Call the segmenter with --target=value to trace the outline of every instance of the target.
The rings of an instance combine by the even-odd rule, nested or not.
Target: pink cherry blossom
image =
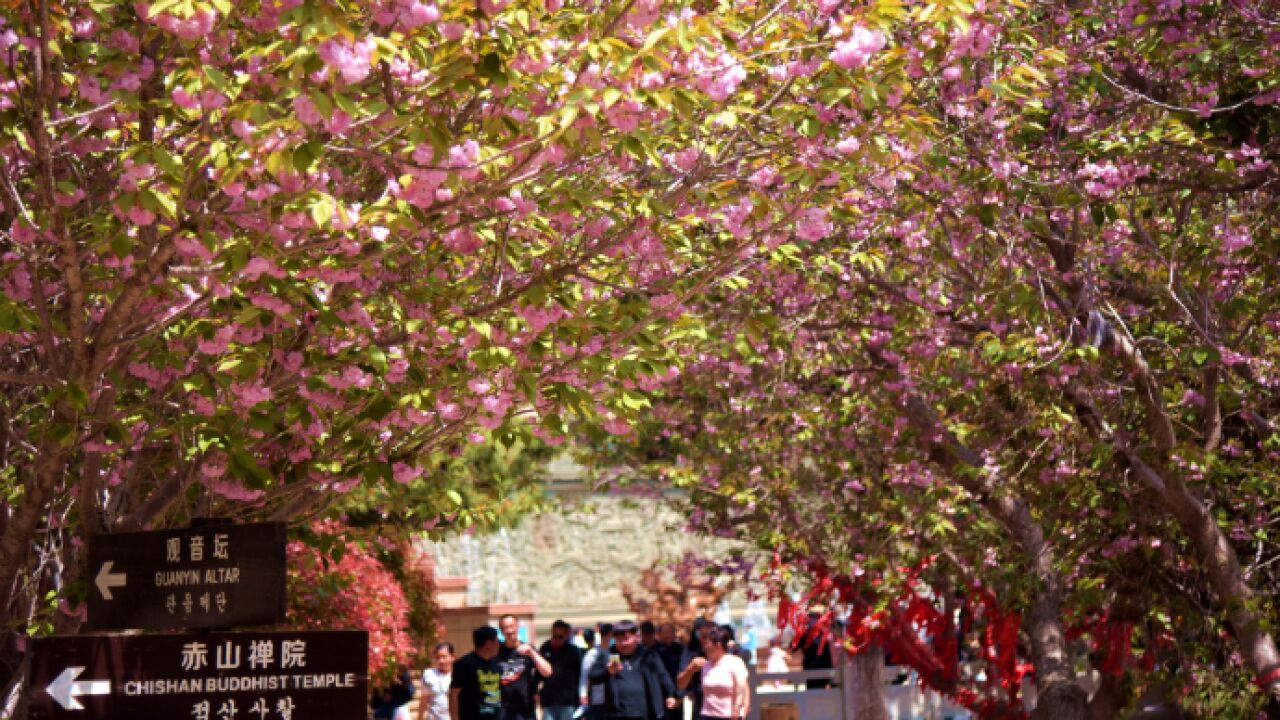
[[[755,187],[761,189],[766,189],[773,185],[780,179],[780,175],[776,169],[771,166],[766,165],[758,170],[750,176],[749,181]]]
[[[859,26],[854,28],[846,39],[839,41],[831,55],[831,59],[842,68],[849,69],[865,66],[873,55],[883,49],[887,43],[884,35],[878,31]]]
[[[344,83],[351,84],[364,80],[371,71],[371,55],[375,44],[370,37],[354,42],[338,38],[331,38],[320,44],[317,53],[327,66],[338,73]]]
[[[403,484],[408,484],[422,476],[423,470],[416,466],[400,462],[393,463],[393,479],[397,482]]]
[[[218,329],[214,334],[213,338],[208,340],[201,339],[197,343],[197,349],[199,353],[210,355],[218,355],[225,351],[234,336],[236,329],[234,325],[228,325]]]
[[[306,94],[300,94],[294,100],[292,104],[296,116],[303,124],[314,126],[322,123],[323,118],[316,106]]]
[[[836,150],[843,155],[851,155],[857,153],[861,147],[861,142],[855,137],[850,136],[843,139],[836,145]]]
[[[129,209],[127,215],[130,221],[135,224],[141,226],[148,226],[154,223],[156,219],[156,214],[140,206],[136,205]]]
[[[614,435],[622,436],[629,435],[632,431],[632,426],[625,420],[610,414],[601,425],[606,431]]]
[[[171,97],[175,104],[186,109],[198,109],[200,105],[196,97],[192,96],[184,87],[178,87],[173,90]]]
[[[834,230],[828,216],[828,211],[824,208],[807,208],[801,212],[796,222],[796,234],[799,239],[810,241],[816,241],[828,237]]]
[[[269,401],[273,396],[272,391],[263,385],[255,383],[239,383],[231,386],[231,392],[237,399],[239,406],[247,410],[257,404]]]
[[[153,19],[154,24],[171,33],[185,40],[193,41],[202,39],[211,32],[217,19],[217,14],[211,9],[205,8],[196,12],[186,19],[181,19],[167,13],[162,13]],[[144,13],[143,17],[148,17]]]
[[[216,479],[206,479],[204,483],[209,490],[229,500],[244,502],[253,502],[259,500],[266,494],[264,490],[247,488],[240,483],[229,479],[218,478]]]
[[[412,0],[402,7],[399,17],[402,23],[409,28],[415,28],[438,21],[441,15],[439,9],[433,4],[424,4],[416,0]]]

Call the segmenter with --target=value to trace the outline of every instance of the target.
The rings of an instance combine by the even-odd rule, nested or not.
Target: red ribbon
[[[1274,667],[1264,675],[1260,677],[1255,681],[1258,686],[1259,687],[1265,690],[1269,685],[1280,679],[1280,667]]]
[[[994,696],[990,690],[981,693],[971,688],[957,686],[959,679],[959,639],[951,613],[938,607],[914,589],[920,574],[932,558],[913,568],[899,568],[907,576],[906,591],[885,610],[877,610],[868,594],[880,587],[879,582],[833,574],[820,562],[811,562],[807,568],[813,577],[812,589],[797,603],[784,595],[779,599],[778,628],[796,630],[796,645],[817,641],[821,647],[837,639],[832,632],[835,617],[832,606],[836,601],[850,611],[845,636],[838,639],[850,654],[857,654],[874,643],[883,646],[897,662],[914,669],[924,686],[938,691],[982,717],[1003,720],[1026,720],[1017,698],[1023,678],[1034,671],[1034,666],[1018,658],[1017,640],[1022,618],[1018,613],[1003,611],[991,590],[977,587],[967,599],[964,632],[969,632],[975,609],[981,606],[986,624],[980,639],[983,660],[987,663],[988,688],[1002,690]],[[808,608],[823,603],[829,610],[817,618],[809,618]],[[930,637],[927,643],[921,636],[921,630]]]

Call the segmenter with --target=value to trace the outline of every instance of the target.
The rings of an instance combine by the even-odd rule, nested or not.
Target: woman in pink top
[[[741,658],[726,651],[731,636],[728,630],[717,627],[712,629],[703,645],[706,658],[694,658],[677,677],[677,684],[680,689],[687,688],[695,672],[701,672],[703,700],[699,720],[741,720],[748,715],[750,700],[748,669]]]

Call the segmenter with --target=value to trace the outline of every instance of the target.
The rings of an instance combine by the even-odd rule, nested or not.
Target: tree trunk
[[[1064,314],[1076,321],[1082,312],[1088,319],[1084,327],[1094,326],[1096,332],[1082,332],[1080,322],[1073,322],[1071,336],[1074,343],[1081,346],[1092,344],[1115,358],[1123,366],[1141,404],[1157,460],[1154,468],[1112,430],[1087,391],[1068,384],[1066,394],[1076,405],[1077,416],[1089,431],[1107,441],[1125,460],[1140,482],[1157,495],[1195,547],[1196,556],[1206,574],[1244,655],[1273,706],[1280,703],[1280,654],[1272,637],[1263,630],[1253,592],[1247,582],[1234,549],[1203,501],[1188,489],[1180,474],[1174,472],[1164,475],[1158,468],[1167,461],[1176,444],[1172,421],[1165,407],[1160,383],[1134,340],[1112,328],[1104,316],[1094,308],[1076,267],[1076,236],[1060,228],[1058,234],[1041,236],[1052,257],[1072,304],[1059,306]],[[1211,392],[1205,414],[1205,449],[1212,450],[1220,440],[1221,409],[1217,408],[1217,372],[1206,372],[1203,377],[1206,392]],[[1207,307],[1199,319],[1201,326],[1209,324]],[[1136,214],[1131,216],[1138,231],[1145,234]],[[1078,232],[1080,220],[1076,218],[1073,230]],[[1095,335],[1096,343],[1087,336]]]
[[[884,666],[884,649],[877,645],[870,645],[861,652],[851,657],[846,657],[846,662],[841,669],[841,680],[845,706],[845,717],[849,720],[890,720],[885,699],[882,671]]]
[[[1069,659],[1061,617],[1061,606],[1064,594],[1062,578],[1055,567],[1053,548],[1045,539],[1043,529],[1020,498],[996,491],[1000,487],[1009,487],[1009,483],[1000,483],[997,474],[989,471],[982,456],[965,445],[946,428],[933,410],[922,398],[913,395],[906,398],[907,417],[930,445],[931,459],[949,471],[952,478],[977,498],[996,521],[1000,523],[1012,537],[1036,580],[1033,605],[1024,627],[1031,640],[1031,657],[1036,669],[1036,685],[1039,699],[1036,717],[1057,720],[1088,720],[1087,694],[1077,682]]]
[[[68,451],[51,440],[41,444],[32,479],[25,487],[26,492],[14,512],[0,539],[0,626],[8,626],[14,618],[11,611],[17,576],[28,560],[30,544],[45,516],[53,490],[63,473]]]
[[[1037,702],[1033,718],[1048,720],[1088,720],[1088,695],[1077,682],[1070,660],[1061,619],[1061,608],[1064,592],[1061,576],[1053,566],[1053,551],[1044,538],[1043,531],[1023,501],[1006,496],[999,496],[989,501],[993,514],[1014,535],[1037,581],[1032,609],[1024,621],[1024,628],[1031,641],[1031,657],[1036,669]]]
[[[0,717],[10,718],[14,720],[28,720],[29,693],[24,692],[23,688],[30,670],[31,660],[29,653],[24,653],[21,660],[11,678],[6,684],[5,696],[0,698]]]
[[[1127,697],[1123,690],[1120,679],[1109,674],[1102,673],[1095,670],[1099,674],[1098,687],[1089,703],[1089,714],[1090,720],[1115,720],[1127,704]]]

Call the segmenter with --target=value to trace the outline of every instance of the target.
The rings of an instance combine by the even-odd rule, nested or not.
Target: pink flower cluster
[[[832,61],[842,68],[851,69],[867,65],[873,55],[884,48],[887,41],[884,35],[878,31],[859,26],[853,29],[847,38],[839,42],[831,54]]]
[[[738,203],[727,205],[722,209],[724,216],[720,224],[736,238],[742,239],[748,236],[749,232],[748,224],[751,213],[754,209],[754,205],[749,198],[743,197]]]
[[[1253,241],[1252,234],[1248,227],[1223,223],[1216,228],[1220,238],[1222,250],[1229,254],[1234,254],[1252,245]]]
[[[723,102],[735,93],[738,87],[747,77],[746,69],[729,54],[725,53],[718,58],[708,59],[700,53],[695,53],[689,58],[687,70],[694,77],[693,81],[696,87],[717,102]]]
[[[203,483],[210,491],[228,500],[240,502],[252,502],[260,499],[266,494],[264,490],[248,488],[236,481],[223,478],[206,478]]]
[[[424,4],[416,0],[412,0],[401,7],[399,18],[402,24],[410,28],[415,28],[438,21],[441,15],[439,9],[433,4]]]
[[[201,9],[185,20],[166,13],[161,14],[152,19],[153,23],[168,32],[188,41],[196,41],[208,35],[212,31],[218,15],[212,9]],[[146,18],[146,13],[141,16]]]
[[[317,51],[322,61],[339,75],[344,83],[349,84],[357,83],[365,79],[371,71],[371,57],[374,47],[372,37],[355,42],[335,37],[322,42]]]
[[[702,156],[702,152],[701,148],[691,146],[672,153],[664,154],[664,160],[675,169],[683,173],[687,173],[694,169]]]
[[[400,484],[410,484],[414,480],[422,476],[423,470],[415,465],[411,465],[404,463],[398,462],[393,464],[393,479]]]
[[[797,218],[795,231],[798,238],[808,241],[815,241],[823,239],[832,234],[834,228],[829,218],[827,209],[819,207],[813,207],[801,211]]]
[[[8,53],[9,48],[19,43],[19,38],[15,32],[11,29],[4,27],[3,18],[0,18],[0,53]]]
[[[1113,197],[1118,190],[1133,183],[1137,178],[1147,174],[1148,169],[1130,164],[1118,165],[1112,161],[1108,160],[1097,163],[1090,162],[1085,164],[1078,174],[1084,182],[1084,188],[1090,196],[1104,199]]]

